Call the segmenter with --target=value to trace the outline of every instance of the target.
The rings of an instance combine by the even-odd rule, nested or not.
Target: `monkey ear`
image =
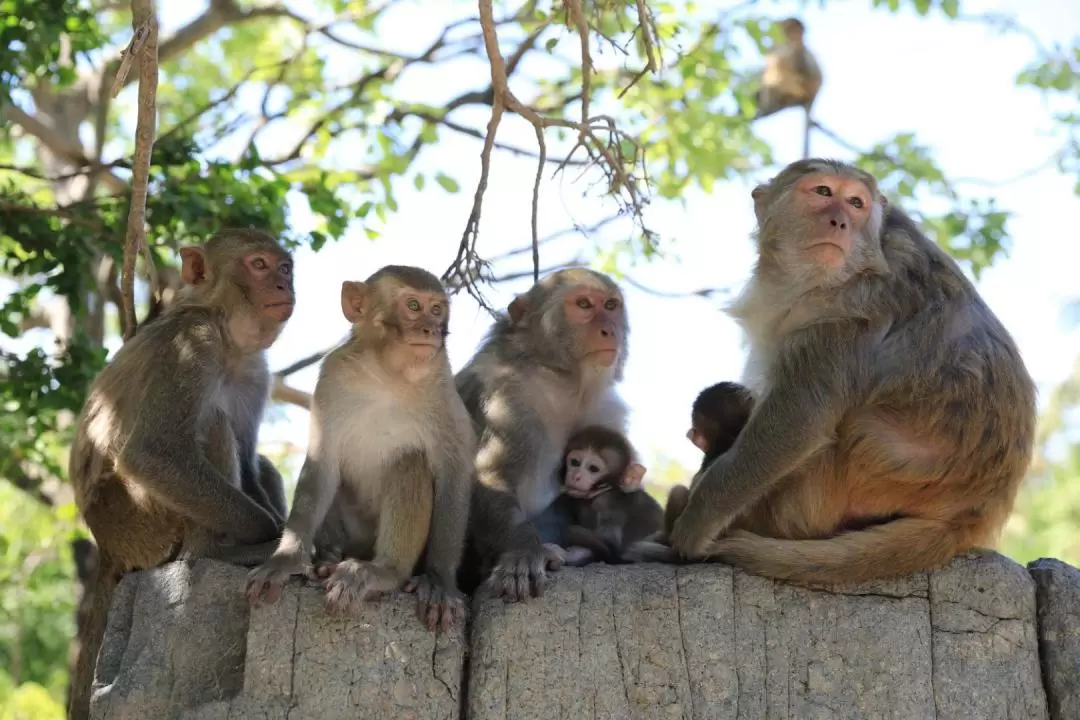
[[[755,186],[751,192],[751,197],[754,203],[756,214],[760,222],[767,199],[768,191],[768,185],[763,184]]]
[[[351,281],[343,281],[341,289],[341,305],[344,316],[351,323],[359,322],[363,318],[367,302],[367,287],[363,282]]]
[[[507,311],[512,323],[516,324],[521,321],[524,317],[528,308],[527,302],[523,296],[517,296],[509,305]]]
[[[182,263],[181,276],[184,283],[190,285],[198,285],[212,279],[205,248],[198,246],[185,246],[178,249]]]
[[[628,466],[620,480],[620,489],[624,492],[631,492],[640,490],[646,470],[644,466],[638,463],[633,463]]]
[[[879,200],[881,204],[883,210],[888,208],[889,203],[887,197],[883,195],[879,195]]]

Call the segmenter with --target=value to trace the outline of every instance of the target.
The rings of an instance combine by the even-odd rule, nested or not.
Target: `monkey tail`
[[[91,589],[92,594],[90,608],[78,638],[79,644],[71,686],[71,693],[68,720],[87,720],[89,716],[92,685],[97,658],[105,631],[107,618],[114,592],[119,580],[120,574],[114,564],[102,555],[95,581]]]
[[[886,523],[820,540],[792,540],[769,538],[742,531],[714,541],[705,552],[711,560],[720,560],[762,576],[804,583],[851,583],[906,575],[942,566],[969,546],[965,533],[953,523],[919,518],[901,518]]]

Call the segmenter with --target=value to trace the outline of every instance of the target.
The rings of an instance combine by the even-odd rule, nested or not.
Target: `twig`
[[[289,403],[305,409],[310,409],[312,398],[311,394],[287,385],[283,378],[275,376],[273,382],[271,393],[271,398],[276,401]]]
[[[334,347],[330,347],[319,351],[301,359],[274,373],[276,377],[284,378],[302,370],[322,360]]]
[[[154,35],[153,42],[155,49],[155,63],[156,61],[156,27],[152,28],[145,20],[134,28],[133,35],[128,45],[121,53],[121,61],[114,78],[110,93],[112,98],[116,97],[123,88],[134,59],[142,50],[145,43],[149,40],[152,30]],[[137,0],[132,0],[133,24],[138,21],[140,10],[135,9],[142,4]]]
[[[157,299],[158,285],[153,260],[146,238],[146,205],[148,192],[149,172],[156,122],[156,94],[158,79],[157,39],[158,31],[154,0],[132,0],[132,22],[136,32],[131,47],[141,46],[138,110],[130,205],[124,249],[121,288],[123,299],[123,337],[125,342],[134,336],[137,328],[134,303],[134,276],[136,255],[140,248],[144,251],[153,297]],[[118,79],[126,72],[122,63]],[[124,86],[122,79],[114,88]],[[133,51],[124,61],[133,55]]]

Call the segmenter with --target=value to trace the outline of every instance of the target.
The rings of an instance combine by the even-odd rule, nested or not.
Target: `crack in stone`
[[[677,619],[680,642],[682,650],[684,674],[686,679],[692,717],[696,717],[696,712],[694,698],[694,692],[689,671],[689,656],[686,641],[685,629],[683,624],[681,608],[681,596],[679,584],[679,569],[675,567],[675,571],[673,575],[674,583]]]

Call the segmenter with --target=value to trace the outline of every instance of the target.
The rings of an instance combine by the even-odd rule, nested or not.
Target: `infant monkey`
[[[568,442],[560,472],[561,493],[554,503],[557,514],[566,519],[567,525],[563,528],[560,545],[567,549],[567,564],[583,565],[594,559],[612,563],[623,562],[622,551],[629,544],[649,536],[661,528],[664,516],[662,507],[641,488],[645,467],[633,461],[632,447],[622,434],[602,426],[588,426],[573,434]]]
[[[720,382],[706,388],[699,393],[692,406],[691,427],[685,436],[704,453],[698,475],[702,472],[717,458],[731,448],[742,429],[746,425],[753,407],[753,400],[748,389],[740,384],[731,382]],[[682,485],[676,485],[669,493],[664,516],[664,531],[669,534],[675,521],[682,514],[689,497],[689,489]]]

